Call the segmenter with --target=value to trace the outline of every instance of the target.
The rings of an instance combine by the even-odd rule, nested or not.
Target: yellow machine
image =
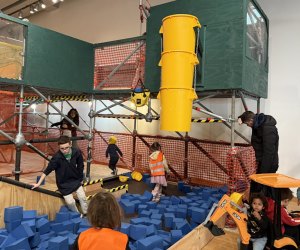
[[[282,188],[289,188],[300,187],[300,180],[295,179],[281,174],[271,173],[273,174],[255,174],[250,176],[251,180],[269,187],[273,188],[275,196],[275,206],[273,229],[274,234],[271,240],[271,249],[298,249],[297,245],[293,239],[282,235],[281,228],[281,211],[280,213],[281,205],[281,199],[279,189]],[[235,222],[238,228],[242,243],[241,250],[246,250],[248,248],[250,237],[249,233],[247,231],[247,216],[242,210],[240,206],[242,199],[242,194],[237,193],[233,193],[230,197],[228,195],[224,195],[218,204],[217,208],[212,215],[209,220],[205,225],[211,232],[214,236],[218,236],[224,234],[224,230],[218,227],[215,223],[223,216],[228,213]]]

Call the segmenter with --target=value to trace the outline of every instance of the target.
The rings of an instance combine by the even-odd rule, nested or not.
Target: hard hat
[[[111,136],[109,139],[109,144],[116,144],[117,140],[118,139],[114,136]]]
[[[134,171],[135,172],[132,172],[131,176],[133,177],[131,178],[137,181],[141,181],[143,177],[141,173],[136,171]]]
[[[119,181],[121,182],[125,182],[130,178],[128,176],[124,176],[120,175],[119,177]]]

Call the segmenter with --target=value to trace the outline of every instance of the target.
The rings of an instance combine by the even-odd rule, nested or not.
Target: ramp
[[[184,249],[193,250],[220,250],[218,249],[227,250],[237,250],[237,239],[239,236],[237,232],[225,230],[225,235],[219,236],[213,236],[209,230],[201,224],[184,237],[179,241],[167,249],[170,250],[180,250]],[[221,228],[224,228],[226,215],[220,218],[216,224]]]
[[[61,194],[55,192],[40,188],[34,189],[36,190],[31,190],[31,185],[13,180],[5,177],[0,177],[0,191],[1,189],[0,198],[0,227],[4,227],[4,208],[12,206],[22,206],[26,210],[37,210],[38,214],[48,214],[50,220],[55,219],[55,215],[59,210],[62,205],[64,205],[64,201]]]

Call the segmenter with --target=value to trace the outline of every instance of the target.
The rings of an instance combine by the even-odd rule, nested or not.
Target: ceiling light
[[[58,1],[59,0],[52,0],[52,1],[55,5]]]
[[[23,18],[23,14],[21,9],[18,14],[18,18],[21,19]]]
[[[33,6],[31,4],[30,9],[30,13],[33,14],[34,12]]]
[[[47,7],[43,0],[42,0],[38,3],[40,3],[40,7],[43,9],[45,9]]]
[[[36,12],[38,12],[38,5],[36,5],[38,4],[34,5],[33,10]]]

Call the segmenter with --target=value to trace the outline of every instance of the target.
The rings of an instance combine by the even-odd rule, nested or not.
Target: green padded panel
[[[206,91],[240,89],[257,96],[263,97],[267,97],[267,70],[255,61],[246,58],[246,44],[245,40],[246,34],[246,7],[249,1],[233,0],[226,1],[222,0],[178,0],[176,1],[157,6],[151,8],[151,14],[147,21],[146,60],[146,76],[145,85],[153,92],[158,92],[160,87],[160,73],[161,69],[158,65],[161,55],[161,37],[159,33],[163,18],[169,15],[178,14],[189,14],[197,16],[202,27],[200,33],[200,40],[203,47],[205,59],[201,59],[201,65],[197,65],[197,92]]]
[[[94,55],[93,50],[93,44],[88,43],[59,33],[30,24],[29,23],[28,28],[26,54],[24,81],[30,85],[74,92],[83,92],[88,93],[92,92],[93,82]]]

